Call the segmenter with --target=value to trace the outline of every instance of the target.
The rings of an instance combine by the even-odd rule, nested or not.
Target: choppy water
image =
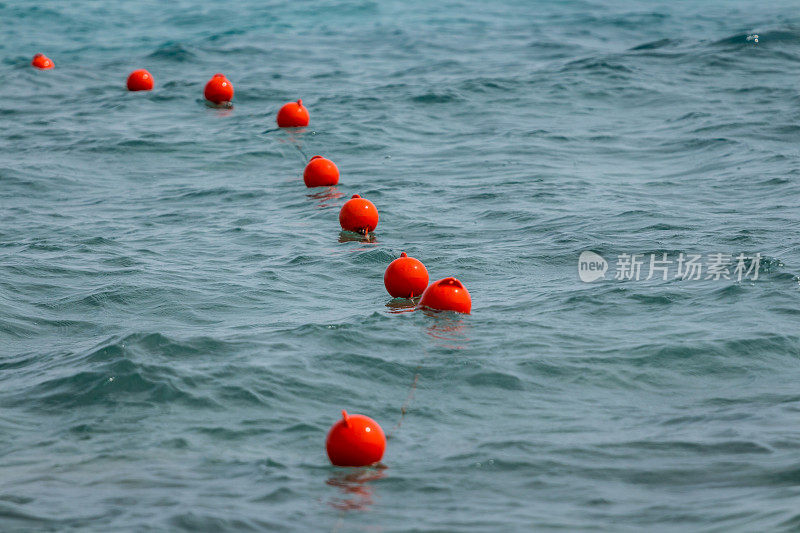
[[[798,203],[800,199],[800,13],[795,2],[327,2],[51,2],[0,1],[0,408],[0,523],[2,531],[319,530],[337,531],[704,530],[795,530],[800,527],[800,339]],[[601,280],[588,285],[577,278],[578,255],[589,248],[613,262],[618,254],[763,254],[758,280]],[[434,279],[455,274],[473,293],[472,316],[437,316],[389,307],[381,273],[402,250],[423,260]],[[374,417],[390,435],[383,471],[331,468],[324,453],[324,436],[342,408]],[[371,199],[382,213],[374,244],[343,239],[337,224],[338,207],[354,192]],[[302,166],[313,153],[334,158],[343,174],[337,189],[319,193],[302,187]],[[209,109],[200,100],[205,80],[223,71],[237,89],[232,112]],[[299,97],[311,108],[312,126],[303,132],[273,131],[277,107]],[[133,94],[123,90],[126,73],[142,66],[154,73],[156,91]],[[39,50],[56,61],[54,71],[35,72],[28,61]]]

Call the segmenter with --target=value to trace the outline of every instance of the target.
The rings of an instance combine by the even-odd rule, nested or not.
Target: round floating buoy
[[[426,268],[422,262],[412,257],[408,257],[406,253],[402,252],[400,257],[391,262],[387,268],[384,275],[384,283],[387,290],[392,297],[397,298],[412,298],[421,295],[425,290],[428,284],[429,276]]]
[[[373,203],[356,194],[342,206],[339,216],[340,225],[344,230],[358,233],[367,234],[375,229],[379,220],[379,215],[377,209]]]
[[[302,100],[296,100],[298,101],[288,103],[282,106],[277,115],[277,125],[282,128],[301,127],[309,126],[310,116],[307,108],[302,105]]]
[[[149,91],[153,89],[154,85],[154,81],[152,75],[145,69],[139,69],[132,72],[127,79],[127,87],[129,91]]]
[[[204,97],[209,101],[215,104],[220,104],[232,101],[234,93],[233,85],[226,77],[224,74],[216,73],[207,83],[204,90]]]
[[[310,188],[312,187],[331,186],[336,185],[339,180],[339,172],[337,166],[330,160],[318,155],[314,155],[305,168],[303,176],[306,186]]]
[[[425,290],[419,302],[419,307],[427,307],[433,309],[455,311],[461,313],[469,314],[471,310],[471,298],[467,290],[460,281],[452,277],[448,277],[434,282],[429,286]]]
[[[358,414],[350,415],[343,409],[341,419],[332,426],[327,436],[326,443],[327,454],[332,464],[338,466],[360,467],[370,465],[381,460],[385,451],[386,439],[383,431],[379,424],[367,416]]]
[[[33,58],[31,64],[35,67],[42,70],[55,68],[53,61],[41,53],[37,53]]]

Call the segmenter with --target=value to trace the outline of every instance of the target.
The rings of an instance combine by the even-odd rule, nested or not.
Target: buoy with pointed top
[[[217,105],[229,102],[232,100],[234,93],[233,85],[223,73],[216,73],[207,83],[204,90],[204,97],[209,101]]]
[[[341,208],[339,216],[340,225],[344,230],[358,233],[367,234],[375,229],[379,221],[379,215],[377,209],[373,203],[367,199],[361,198],[358,194],[354,194]]]
[[[346,411],[342,409],[342,419],[336,422],[329,431],[326,441],[326,449],[328,457],[333,465],[347,467],[359,467],[371,465],[380,461],[384,454],[386,443],[386,439],[383,431],[379,424],[367,416],[358,414],[349,415]]]
[[[391,262],[387,268],[384,275],[384,283],[387,290],[392,297],[397,298],[413,298],[421,295],[425,290],[428,284],[429,276],[426,268],[422,262],[414,258],[410,257],[403,251],[400,257]]]
[[[298,100],[295,102],[290,102],[282,106],[277,115],[277,125],[282,128],[301,127],[309,126],[310,116],[306,107],[302,105],[302,100]]]
[[[129,91],[149,91],[153,89],[154,85],[154,81],[152,75],[145,68],[132,71],[127,79],[127,87]]]
[[[37,53],[33,58],[31,64],[35,67],[42,70],[54,68],[54,62],[42,53]]]
[[[311,158],[304,171],[303,178],[307,187],[335,186],[339,180],[339,172],[337,166],[330,160],[318,155],[316,155]]]
[[[418,305],[421,307],[425,307],[433,309],[452,311],[468,314],[471,312],[471,298],[468,291],[460,281],[453,277],[449,277],[432,282],[425,290]]]

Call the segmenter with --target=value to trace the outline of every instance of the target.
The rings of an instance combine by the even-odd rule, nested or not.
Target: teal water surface
[[[565,2],[271,1],[0,1],[0,417],[0,530],[5,531],[661,531],[788,531],[800,528],[800,297],[798,279],[800,260],[800,13],[795,2],[570,0]],[[578,256],[591,249],[613,264],[620,254],[761,254],[758,280],[613,279],[584,283],[578,278]],[[402,250],[423,261],[434,279],[456,275],[473,295],[472,315],[415,312],[392,301],[383,288],[382,271]],[[340,469],[330,466],[324,451],[325,434],[342,409],[376,418],[390,437],[381,469]],[[337,210],[355,192],[375,202],[382,218],[371,243],[340,234]],[[302,186],[302,168],[315,153],[334,159],[343,175],[337,188],[310,190]],[[210,109],[202,101],[202,86],[216,72],[224,72],[237,90],[231,110]],[[300,97],[312,112],[309,129],[277,131],[273,117],[282,104]],[[150,93],[127,93],[123,81],[136,67],[151,70],[157,87]],[[38,72],[28,65],[35,52],[47,53],[57,68]]]

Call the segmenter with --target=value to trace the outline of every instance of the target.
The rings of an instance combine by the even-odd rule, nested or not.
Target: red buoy
[[[327,436],[326,443],[326,450],[331,463],[337,466],[343,466],[358,467],[370,465],[381,460],[385,451],[386,439],[383,431],[377,422],[366,416],[358,414],[350,415],[343,409],[341,419],[332,426]]]
[[[339,216],[340,225],[344,230],[358,233],[367,234],[375,229],[379,220],[379,215],[377,209],[373,203],[356,194],[342,206]]]
[[[33,58],[31,64],[35,67],[42,70],[55,68],[53,61],[41,53],[37,53]]]
[[[277,125],[282,128],[299,127],[303,127],[308,126],[310,120],[310,116],[307,108],[302,105],[302,100],[297,100],[297,102],[290,102],[281,107],[277,115]]]
[[[412,298],[421,295],[425,290],[428,284],[429,276],[426,268],[423,263],[416,259],[408,256],[405,252],[402,252],[400,258],[394,260],[387,268],[384,275],[384,283],[387,290],[392,297],[399,298]]]
[[[132,72],[127,79],[127,87],[129,91],[149,91],[153,89],[154,85],[154,81],[152,75],[145,69],[139,69]]]
[[[226,77],[224,74],[216,73],[207,83],[204,90],[204,95],[207,100],[215,104],[220,104],[232,101],[234,93],[233,85]]]
[[[330,160],[318,155],[316,155],[311,158],[304,171],[303,178],[307,187],[311,187],[332,186],[337,184],[339,180],[339,172],[337,166]]]
[[[419,307],[427,307],[433,309],[454,311],[469,314],[471,310],[471,298],[467,290],[460,281],[452,277],[448,277],[434,282],[424,291],[419,303]]]

